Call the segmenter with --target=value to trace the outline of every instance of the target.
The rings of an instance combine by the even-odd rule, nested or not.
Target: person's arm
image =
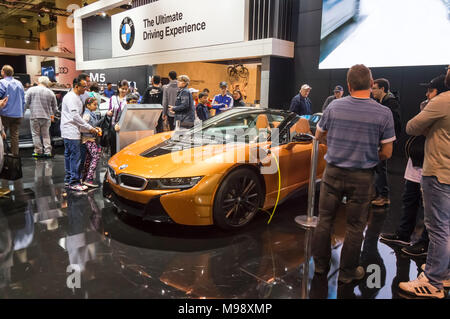
[[[407,134],[415,136],[426,135],[435,122],[442,118],[446,116],[446,111],[445,102],[440,96],[436,96],[438,97],[433,98],[422,111],[407,123],[406,130]]]
[[[3,109],[6,105],[8,101],[8,97],[6,97],[0,100],[0,109]]]
[[[51,109],[53,114],[51,115],[55,116],[57,112],[57,102],[56,97],[53,93],[51,100]]]
[[[291,102],[290,106],[289,111],[294,112],[295,112],[297,104],[295,99],[294,97],[291,101]]]
[[[163,87],[162,89],[163,95],[162,103],[163,109],[163,116],[167,116],[168,112],[168,91],[167,87]]]
[[[234,107],[234,100],[231,96],[230,102],[230,106],[229,104],[228,108],[230,108],[230,109]]]
[[[188,94],[182,93],[181,96],[181,101],[180,105],[174,106],[172,109],[172,111],[177,112],[182,112],[189,109],[190,107],[190,99]]]
[[[19,81],[21,89],[21,90],[20,94],[21,92],[22,102],[22,108],[23,112],[22,114],[24,115],[26,109],[25,108],[25,92],[23,87],[21,83]]]
[[[31,94],[29,94],[29,90],[26,95],[25,93],[25,108],[29,108],[31,101]]]
[[[85,121],[79,113],[80,113],[80,109],[76,106],[76,102],[74,101],[75,102],[68,101],[69,103],[67,104],[68,108],[68,110],[72,116],[74,124],[75,123],[78,127],[79,125],[80,130],[88,131],[92,133],[95,131],[96,132],[95,128],[94,128]],[[79,98],[77,95],[75,98]]]
[[[316,131],[315,138],[320,142],[318,143],[322,144],[326,145],[327,143],[327,131],[323,131],[318,127],[317,126]]]
[[[0,99],[4,99],[6,94],[6,88],[3,83],[4,82],[0,80]]]
[[[381,146],[378,152],[380,162],[391,158],[393,149],[393,144],[396,139],[395,130],[394,120],[392,112],[387,113],[387,114],[385,123],[381,131],[380,137],[380,144]]]
[[[385,143],[381,145],[381,149],[379,151],[379,157],[380,161],[383,161],[388,159],[391,158],[393,150],[393,142],[388,142],[390,143]]]
[[[315,136],[319,141],[319,143],[327,145],[327,136],[329,128],[329,121],[330,113],[328,108],[324,113],[322,117],[316,127],[316,132]]]

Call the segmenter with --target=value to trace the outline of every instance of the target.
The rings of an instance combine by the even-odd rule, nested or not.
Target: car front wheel
[[[251,221],[263,204],[264,197],[263,188],[257,174],[253,170],[246,168],[241,168],[233,171],[223,180],[216,194],[214,203],[213,212],[214,223],[220,228],[228,230],[241,228],[245,226]]]

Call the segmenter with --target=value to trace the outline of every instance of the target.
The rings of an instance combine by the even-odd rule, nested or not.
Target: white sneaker
[[[420,297],[424,297],[441,299],[445,298],[444,290],[437,289],[437,288],[430,284],[428,278],[422,272],[417,279],[412,281],[406,282],[402,282],[399,284],[399,288],[409,293]]]
[[[449,279],[443,280],[443,284],[444,288],[449,289],[450,287],[450,277]],[[421,267],[422,271],[425,271],[426,265],[427,264],[423,264]]]

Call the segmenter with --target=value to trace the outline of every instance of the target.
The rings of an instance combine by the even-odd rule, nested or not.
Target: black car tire
[[[213,214],[214,224],[225,230],[230,230],[243,228],[251,221],[262,206],[264,202],[264,190],[258,175],[252,169],[246,168],[238,168],[230,173],[222,182],[216,192],[213,209]]]

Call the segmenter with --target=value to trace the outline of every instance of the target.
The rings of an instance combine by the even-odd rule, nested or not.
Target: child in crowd
[[[199,95],[199,102],[197,106],[196,107],[196,113],[198,118],[203,121],[207,120],[209,117],[209,111],[207,106],[208,100],[208,94],[205,92],[201,92]]]
[[[98,143],[97,139],[97,135],[87,132],[88,133],[82,132],[82,143],[86,148],[86,156],[82,176],[83,184],[89,187],[96,188],[100,186],[94,182],[97,167],[101,154],[101,147]],[[89,97],[85,102],[84,110],[83,115],[83,119],[93,127],[95,127],[99,130],[98,126],[101,118],[102,117],[94,112],[97,110],[98,104],[98,100],[94,97]]]

